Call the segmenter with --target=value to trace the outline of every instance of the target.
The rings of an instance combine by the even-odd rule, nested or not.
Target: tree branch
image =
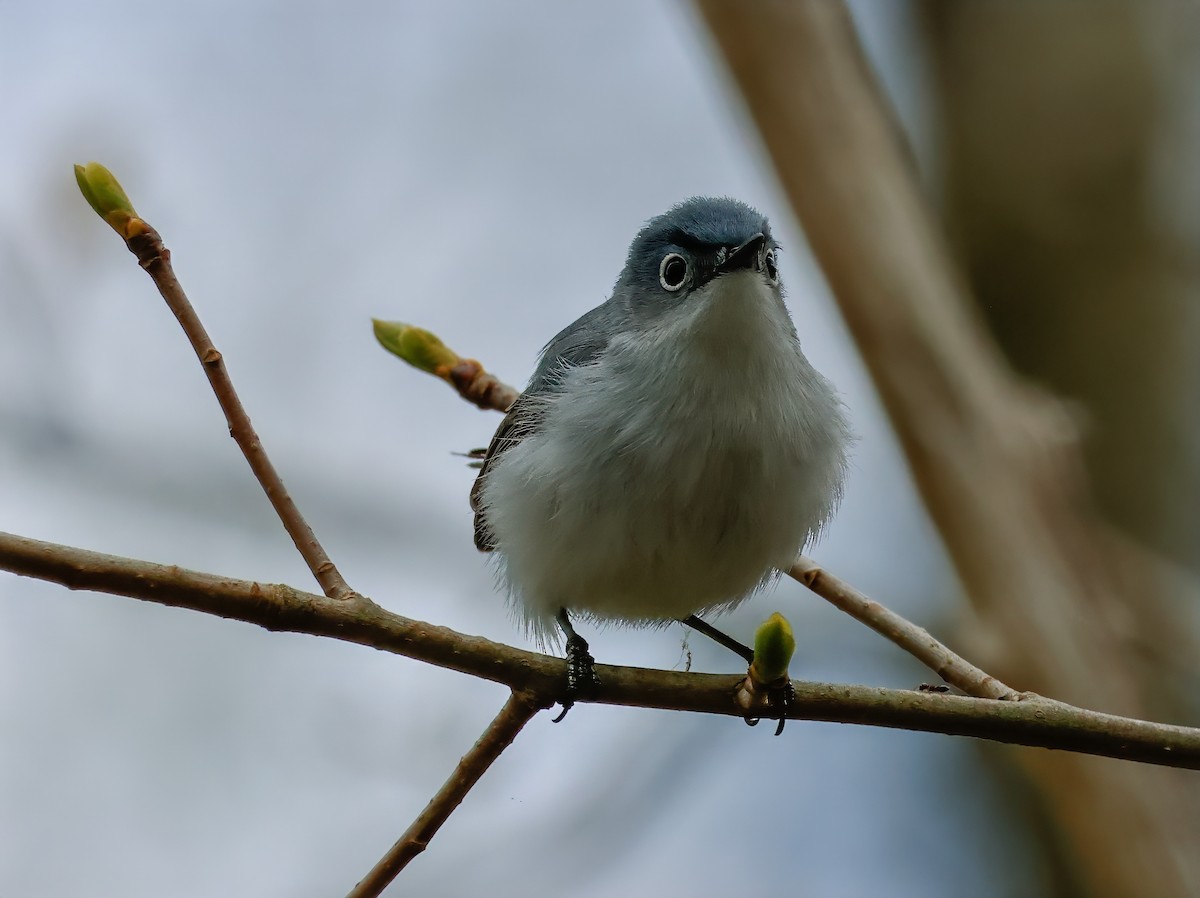
[[[1003,700],[1018,700],[1022,695],[967,661],[934,638],[923,628],[903,618],[826,571],[809,558],[801,556],[787,573],[840,610],[866,625],[912,655],[948,683],[975,697]]]
[[[274,630],[330,637],[387,651],[504,684],[546,703],[562,699],[566,681],[564,661],[392,614],[369,600],[341,601],[283,586],[233,579],[0,533],[0,568],[79,589],[106,592],[240,620]],[[1173,767],[1200,769],[1200,729],[1153,723],[1089,711],[1026,694],[1021,701],[1002,701],[861,686],[795,681],[796,697],[785,715],[789,719],[850,723],[967,736],[1021,745],[1059,749]],[[740,716],[732,696],[745,677],[596,665],[602,685],[585,702]]]
[[[426,849],[429,841],[492,764],[513,741],[527,722],[549,704],[528,694],[514,691],[498,714],[466,755],[462,757],[454,772],[421,813],[387,853],[351,891],[346,898],[376,898],[411,860]]]
[[[127,246],[153,280],[164,300],[179,322],[198,358],[227,420],[230,434],[237,443],[286,530],[326,595],[337,600],[351,598],[354,594],[290,496],[264,448],[241,402],[225,367],[222,355],[216,348],[173,272],[169,252],[157,231],[139,219],[132,219],[135,224],[124,233]]]
[[[236,392],[222,359],[174,274],[169,253],[156,230],[138,216],[116,179],[101,165],[76,166],[78,184],[88,202],[123,239],[140,264],[148,272],[191,343],[229,424],[229,429],[284,526],[329,600],[336,602],[340,610],[366,616],[382,610],[350,588],[295,504],[265,451]],[[419,851],[420,852],[481,776],[540,706],[527,695],[515,693],[425,811],[394,847],[355,889],[352,895],[377,895]],[[452,366],[450,379],[465,396],[476,395],[479,402],[496,395],[498,381],[479,367],[462,362]],[[218,588],[208,590],[208,598],[217,600],[210,611],[225,607]],[[118,582],[132,565],[125,564],[122,572],[110,571]],[[142,580],[143,572],[132,572],[134,580]],[[290,591],[283,604],[300,594]],[[62,582],[70,584],[73,575],[65,574]],[[192,580],[205,580],[205,575],[193,575]],[[286,593],[286,586],[274,588]]]

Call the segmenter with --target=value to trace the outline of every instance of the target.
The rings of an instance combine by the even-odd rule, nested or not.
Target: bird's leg
[[[567,693],[562,703],[562,711],[553,721],[557,723],[562,720],[573,705],[576,697],[589,695],[600,683],[594,669],[595,661],[589,650],[588,644],[575,630],[565,608],[561,608],[555,618],[566,637]]]
[[[752,663],[754,658],[753,650],[737,641],[693,614],[681,620],[680,622],[711,639],[715,642],[739,655],[748,664]]]

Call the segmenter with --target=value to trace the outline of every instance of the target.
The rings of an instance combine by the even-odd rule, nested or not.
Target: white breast
[[[568,371],[561,392],[549,401],[543,428],[497,458],[482,494],[512,600],[535,635],[553,638],[553,616],[560,607],[633,623],[659,622],[737,604],[789,563],[828,520],[840,495],[848,433],[841,406],[830,384],[803,358],[782,302],[759,274],[750,271],[721,277],[688,298],[688,313],[671,316],[669,324],[617,339],[596,363]]]

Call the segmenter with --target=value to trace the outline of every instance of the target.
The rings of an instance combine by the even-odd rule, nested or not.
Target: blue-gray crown
[[[728,269],[725,262],[738,247],[749,251],[742,259],[758,267],[768,259],[773,267],[775,245],[767,218],[745,203],[726,197],[695,197],[680,203],[646,223],[631,243],[625,266],[618,279],[614,294],[636,305],[642,296],[648,301],[661,303],[667,282],[662,279],[672,273],[661,266],[671,253],[682,254],[687,268],[677,268],[676,275],[685,278],[671,298],[675,301],[682,300],[690,290],[702,286],[715,276]],[[772,267],[771,278],[777,277]]]
[[[760,232],[770,240],[770,227],[766,217],[745,203],[729,197],[694,197],[676,205],[666,212],[650,220],[639,232],[631,244],[627,265],[646,256],[652,257],[656,265],[662,250],[669,246],[677,246],[696,251],[725,246],[736,246]]]

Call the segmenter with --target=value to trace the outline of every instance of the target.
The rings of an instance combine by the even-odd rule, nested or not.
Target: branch
[[[181,325],[198,358],[228,422],[230,434],[241,450],[286,530],[326,595],[332,598],[344,599],[352,596],[353,592],[321,545],[312,529],[292,499],[265,450],[238,396],[225,367],[221,353],[216,349],[175,276],[170,261],[170,254],[156,231],[147,225],[146,231],[127,240],[129,248],[154,281],[166,303]]]
[[[139,217],[112,174],[95,162],[76,167],[76,176],[82,191],[95,211],[124,239],[128,248],[151,277],[170,310],[175,315],[200,362],[227,420],[230,434],[237,443],[286,530],[326,595],[332,598],[346,599],[355,595],[317,539],[313,531],[291,498],[265,450],[241,402],[225,367],[222,355],[216,348],[173,272],[169,252],[156,230]]]
[[[879,633],[923,663],[946,682],[975,697],[1003,700],[1018,700],[1022,696],[1014,690],[970,663],[934,638],[923,628],[912,623],[866,596],[847,583],[828,573],[809,558],[801,556],[787,573],[837,608]]]
[[[566,681],[564,661],[393,614],[367,599],[347,602],[276,585],[222,577],[0,533],[0,569],[81,589],[106,592],[240,620],[274,630],[330,637],[387,651],[504,684],[546,703],[562,699]],[[785,713],[788,719],[860,724],[975,737],[993,741],[1071,751],[1173,767],[1200,769],[1200,729],[1153,723],[1085,710],[1027,694],[1017,702],[861,686],[795,681],[796,698]],[[596,665],[602,685],[583,702],[741,716],[732,698],[745,677]]]
[[[229,429],[286,530],[329,600],[335,600],[343,610],[368,615],[378,608],[350,588],[290,496],[255,431],[226,370],[221,353],[216,348],[173,272],[169,253],[156,230],[138,216],[116,179],[101,165],[76,166],[77,181],[87,201],[121,237],[151,278],[179,323],[197,355],[229,425]],[[428,842],[490,765],[509,744],[526,721],[537,711],[537,704],[515,694],[421,816],[394,847],[353,891],[353,895],[377,895]],[[453,366],[450,382],[460,384],[464,395],[490,396],[496,390],[485,390],[481,367],[469,381],[463,371],[471,367],[464,362]]]
[[[432,837],[498,757],[513,741],[527,722],[548,704],[526,694],[513,691],[498,714],[466,755],[462,757],[454,772],[421,813],[387,853],[349,893],[347,898],[376,898],[411,860],[424,851]]]

